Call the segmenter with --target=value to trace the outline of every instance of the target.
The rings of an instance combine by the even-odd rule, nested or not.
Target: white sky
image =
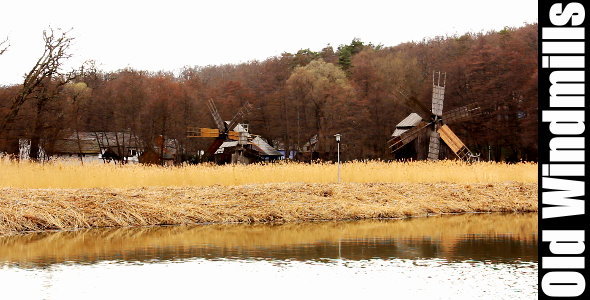
[[[293,1],[251,0],[198,1],[178,0],[143,1],[125,0],[84,1],[80,0],[47,0],[43,1],[5,0],[0,6],[0,40],[9,37],[11,47],[0,59],[0,85],[21,83],[23,76],[33,65],[42,52],[42,31],[50,26],[65,29],[73,28],[71,36],[76,38],[71,52],[75,55],[67,64],[68,68],[76,67],[88,59],[96,60],[101,70],[110,71],[126,67],[154,71],[177,71],[184,66],[206,65],[243,62],[256,59],[260,60],[286,52],[295,52],[300,49],[320,50],[328,44],[336,47],[358,37],[364,42],[389,46],[433,36],[503,28],[537,22],[537,0],[504,0],[488,1],[478,0],[414,1],[340,0],[336,1],[304,0]]]

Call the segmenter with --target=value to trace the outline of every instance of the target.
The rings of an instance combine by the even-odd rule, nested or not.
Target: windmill
[[[479,155],[474,155],[467,147],[454,133],[446,123],[455,123],[473,118],[481,112],[481,108],[477,103],[473,103],[448,111],[443,118],[443,106],[446,81],[446,73],[434,72],[433,77],[432,110],[429,110],[414,97],[408,97],[404,92],[398,92],[402,97],[419,108],[422,113],[429,117],[425,118],[416,113],[412,113],[398,124],[388,143],[393,154],[423,134],[428,133],[429,146],[428,147],[428,160],[438,160],[440,152],[440,138],[454,152],[459,159],[466,161],[473,161],[478,159]],[[435,75],[439,75],[437,79]]]
[[[249,135],[246,125],[239,126],[239,130],[233,131],[238,126],[238,122],[248,114],[254,107],[248,102],[243,105],[234,116],[231,121],[225,122],[222,119],[214,103],[213,99],[209,99],[207,104],[213,119],[217,126],[217,129],[208,128],[188,127],[187,130],[187,137],[192,138],[215,138],[205,152],[204,157],[205,160],[211,158],[224,142],[228,140],[236,141],[242,147],[248,143],[248,139]]]

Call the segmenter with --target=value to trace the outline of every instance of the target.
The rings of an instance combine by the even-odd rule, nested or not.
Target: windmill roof
[[[409,130],[409,128],[407,129],[402,129],[396,128],[393,133],[392,136],[393,137],[399,136],[405,132]]]
[[[268,144],[265,140],[258,136],[256,136],[249,142],[252,146],[253,150],[259,152],[259,155],[266,156],[281,156],[282,154],[274,148]],[[223,153],[225,148],[237,147],[239,141],[224,141],[214,154],[219,154]]]
[[[412,113],[409,115],[404,119],[396,125],[396,128],[401,129],[403,128],[408,129],[417,125],[422,121],[422,117],[416,113]]]
[[[252,139],[251,143],[254,149],[260,153],[265,156],[281,156],[282,154],[273,147],[268,144],[265,140],[258,136],[257,136]]]
[[[303,147],[305,148],[310,147],[314,145],[318,142],[318,135],[316,134],[314,135],[305,143]]]
[[[224,148],[231,147],[235,147],[238,145],[238,141],[224,141],[221,146],[216,150],[215,154],[220,154],[224,152]]]
[[[401,135],[405,132],[419,124],[422,120],[422,117],[416,113],[411,113],[411,114],[407,116],[407,117],[397,124],[395,129],[392,135],[392,137],[400,136]]]
[[[247,130],[243,127],[241,123],[238,123],[232,130],[232,131],[239,132],[248,132],[248,130]],[[226,125],[229,125],[230,123],[230,121],[225,121]]]

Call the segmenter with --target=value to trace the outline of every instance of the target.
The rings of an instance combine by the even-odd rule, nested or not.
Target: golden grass
[[[327,163],[315,164],[287,163],[245,165],[197,165],[174,167],[131,165],[121,166],[101,163],[80,165],[76,163],[56,162],[41,164],[0,159],[0,235],[39,230],[174,224],[190,224],[208,222],[280,222],[401,217],[441,213],[470,212],[523,212],[536,211],[537,165],[529,163],[514,164],[486,163],[467,164],[454,161],[426,162],[349,162],[342,166],[342,184],[336,184],[337,165]]]
[[[279,183],[332,183],[336,181],[337,165],[328,163],[311,164],[291,163],[216,166],[212,165],[192,165],[177,167],[168,167],[133,165],[116,166],[112,164],[95,163],[82,166],[76,163],[57,162],[41,164],[26,162],[12,162],[6,159],[0,159],[0,187],[25,188],[127,188],[153,186],[168,186],[185,187],[190,186],[233,185]],[[410,162],[387,162],[372,161],[344,163],[342,167],[342,181],[346,183],[493,183],[509,182],[532,183],[537,182],[537,164],[530,163],[510,164],[486,162],[471,164],[454,161],[428,162],[424,161]]]
[[[39,230],[179,224],[243,222],[253,223],[382,218],[397,218],[430,214],[476,212],[537,212],[537,183],[507,183],[351,183],[335,184],[277,183],[230,186],[118,188],[70,189],[30,189],[0,188],[0,235]]]

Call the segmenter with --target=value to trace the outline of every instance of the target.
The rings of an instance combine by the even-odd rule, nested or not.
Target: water
[[[463,215],[395,220],[380,220],[349,222],[330,222],[278,225],[216,225],[84,230],[70,232],[36,233],[10,237],[0,237],[0,299],[136,299],[215,298],[266,299],[270,298],[291,299],[341,298],[350,299],[381,297],[404,299],[531,299],[536,298],[537,280],[537,214],[469,214]]]

